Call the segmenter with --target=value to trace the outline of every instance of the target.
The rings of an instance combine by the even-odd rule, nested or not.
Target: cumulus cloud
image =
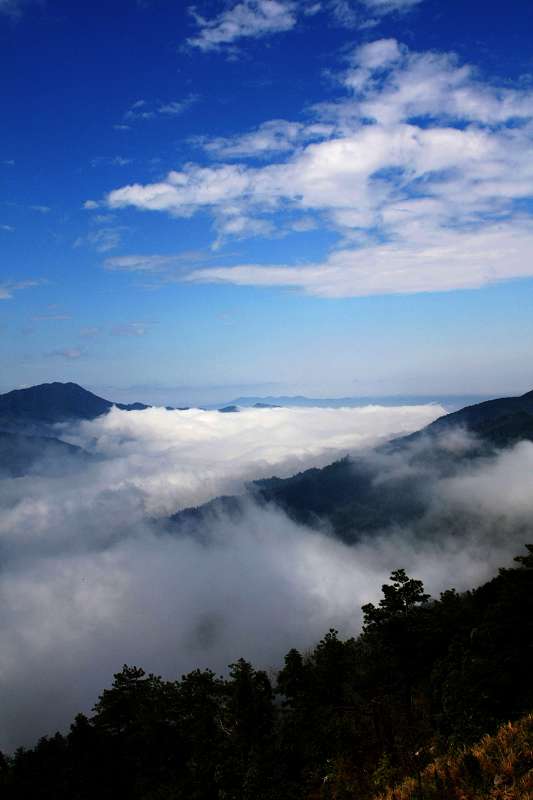
[[[397,454],[386,467],[384,454],[374,456],[386,482],[408,472],[427,487],[430,503],[426,531],[437,530],[437,536],[422,536],[415,530],[388,530],[350,547],[321,532],[296,525],[277,509],[257,507],[251,500],[238,520],[214,516],[199,536],[176,531],[165,523],[166,515],[224,493],[241,492],[247,481],[274,473],[282,476],[348,452],[357,453],[386,436],[422,426],[443,410],[432,406],[403,408],[321,409],[249,409],[233,415],[196,410],[176,412],[156,408],[140,412],[112,412],[91,422],[58,427],[57,434],[93,453],[90,463],[55,478],[48,469],[26,477],[0,481],[0,539],[3,567],[0,579],[2,649],[0,653],[0,747],[9,749],[68,723],[79,709],[89,710],[101,690],[125,661],[172,677],[199,666],[220,670],[241,655],[264,667],[275,667],[290,646],[308,647],[333,623],[345,633],[356,633],[360,624],[359,605],[376,597],[390,570],[402,566],[423,579],[434,593],[452,584],[461,589],[483,580],[521,548],[523,531],[514,528],[531,515],[533,444],[522,443],[516,449],[468,469],[464,482],[406,462]],[[449,536],[449,521],[456,509],[462,519],[460,535]],[[449,445],[452,451],[469,446],[460,435]],[[503,501],[510,486],[517,505]]]
[[[212,213],[216,230],[225,236],[270,235],[273,217],[313,212],[323,226],[336,228],[341,238],[337,248],[323,261],[302,266],[238,264],[223,270],[198,270],[189,280],[222,280],[259,285],[292,285],[318,295],[341,296],[386,292],[434,291],[479,286],[495,281],[532,275],[530,217],[524,201],[533,197],[533,172],[530,155],[533,137],[533,92],[528,88],[515,88],[484,82],[470,65],[460,64],[453,55],[411,52],[393,39],[381,39],[356,48],[348,59],[348,68],[337,77],[344,94],[335,102],[317,105],[308,124],[273,119],[242,135],[198,141],[205,151],[220,160],[215,164],[188,163],[156,183],[127,185],[110,192],[105,201],[113,210],[130,206],[186,218],[205,208]],[[248,163],[243,159],[267,159],[268,164]]]

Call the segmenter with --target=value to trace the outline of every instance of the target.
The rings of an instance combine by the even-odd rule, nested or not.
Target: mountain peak
[[[49,382],[26,388],[14,390],[0,396],[0,420],[10,423],[33,422],[48,424],[52,424],[70,419],[79,420],[90,420],[108,411],[115,404],[107,399],[102,398],[79,385],[73,382]],[[137,403],[132,405],[116,404],[119,408],[126,410],[147,408],[144,404]]]

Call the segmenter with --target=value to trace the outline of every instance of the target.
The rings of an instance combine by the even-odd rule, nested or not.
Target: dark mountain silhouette
[[[19,477],[28,473],[48,475],[62,474],[66,471],[86,465],[92,458],[88,453],[57,438],[55,424],[70,421],[91,420],[109,411],[115,405],[122,410],[141,410],[149,407],[141,403],[127,404],[114,403],[98,396],[74,383],[53,382],[13,391],[0,395],[0,477]]]
[[[239,412],[239,408],[235,405],[230,405],[217,409],[221,413],[237,413]]]
[[[128,404],[114,403],[98,396],[74,383],[53,382],[13,391],[0,395],[0,427],[9,430],[23,425],[42,424],[49,425],[70,420],[91,420],[108,411],[114,405],[123,410],[141,410],[149,407],[141,403]]]
[[[395,447],[415,442],[424,437],[437,437],[454,429],[462,429],[481,438],[486,444],[501,447],[508,446],[522,439],[533,440],[533,390],[523,395],[490,400],[463,408],[439,418],[422,430],[408,436],[397,439],[394,443]]]
[[[517,414],[533,415],[533,390],[523,395],[490,400],[469,406],[439,418],[428,426],[428,430],[432,432],[459,426],[464,427],[475,432],[482,430],[490,423],[512,417]]]

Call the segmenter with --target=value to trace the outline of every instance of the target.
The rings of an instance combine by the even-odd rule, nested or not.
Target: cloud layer
[[[531,513],[533,445],[524,443],[511,452],[470,468],[461,478],[445,478],[424,467],[417,478],[429,497],[429,511],[418,528],[382,531],[371,540],[349,548],[327,534],[298,526],[277,509],[256,507],[251,501],[239,521],[215,516],[198,537],[166,529],[165,515],[225,492],[241,492],[246,481],[275,473],[282,475],[364,448],[390,434],[420,427],[442,411],[434,406],[404,408],[248,410],[235,415],[196,411],[176,412],[154,409],[141,412],[112,411],[98,420],[57,431],[94,453],[91,465],[61,473],[60,464],[25,478],[0,481],[1,604],[0,699],[3,710],[0,733],[0,747],[9,749],[68,723],[77,711],[89,708],[123,662],[136,663],[171,677],[198,666],[220,670],[240,655],[274,668],[290,646],[308,647],[332,624],[346,633],[358,631],[361,603],[375,598],[391,569],[402,566],[424,579],[433,593],[452,584],[461,589],[483,580],[521,548]],[[399,457],[381,471],[384,482],[414,469]],[[469,446],[454,439],[450,448]],[[450,529],[455,514],[460,531]]]

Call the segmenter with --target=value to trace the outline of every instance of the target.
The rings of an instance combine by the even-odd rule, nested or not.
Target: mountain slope
[[[317,528],[328,525],[337,537],[352,544],[366,534],[391,526],[417,525],[430,508],[434,481],[459,474],[462,468],[475,465],[476,460],[490,458],[501,448],[508,447],[521,440],[533,440],[533,391],[521,397],[487,401],[444,416],[420,431],[397,439],[370,452],[342,459],[323,468],[313,468],[284,479],[274,477],[249,483],[247,496],[262,505],[272,505],[278,507],[297,523]],[[239,508],[239,498],[223,498],[196,509],[178,513],[172,518],[175,526],[199,529],[204,525],[210,526],[215,515],[224,513],[230,502],[232,509]],[[477,437],[456,448],[448,446],[448,435],[455,429],[467,430]]]
[[[490,436],[492,428],[502,430],[508,427],[514,427],[519,434],[524,422],[530,425],[533,420],[533,390],[521,396],[501,398],[487,401],[469,406],[439,418],[428,426],[425,431],[431,434],[444,432],[454,427],[461,427],[486,437]]]
[[[444,796],[448,800],[523,800],[530,800],[533,795],[533,713],[516,722],[510,722],[501,726],[494,736],[487,735],[475,746],[439,759],[424,769],[419,778],[409,778],[399,785],[378,796],[374,800],[410,800],[415,797],[439,798]]]
[[[48,477],[66,473],[77,467],[82,467],[90,463],[93,457],[81,448],[64,442],[56,438],[50,437],[28,436],[23,434],[4,432],[0,431],[0,478],[11,477],[20,477],[29,473],[47,475]]]

